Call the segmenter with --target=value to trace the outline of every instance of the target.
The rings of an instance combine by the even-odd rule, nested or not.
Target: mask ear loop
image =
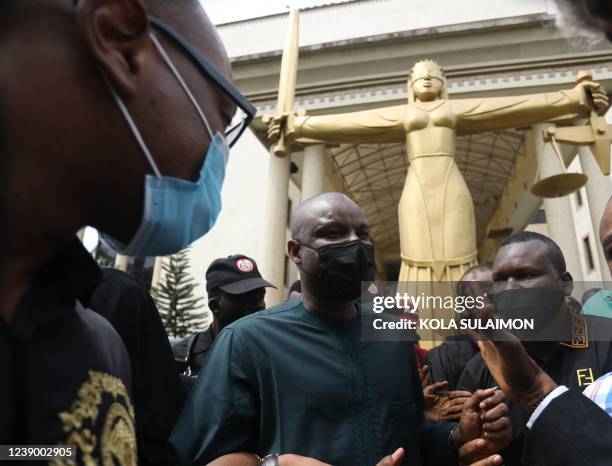
[[[110,91],[113,98],[117,104],[132,133],[141,149],[148,161],[156,177],[161,179],[161,174],[141,134],[131,116],[125,104],[120,96],[119,96],[114,87],[110,82],[104,72],[101,73]]]
[[[210,125],[195,98],[171,60],[162,46],[154,34],[150,33],[150,37],[155,46],[166,64],[169,68],[181,86],[191,102],[206,128],[212,141],[214,137]]]

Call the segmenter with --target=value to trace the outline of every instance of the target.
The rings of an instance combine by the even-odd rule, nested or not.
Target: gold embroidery
[[[572,320],[572,339],[571,343],[563,342],[560,343],[561,345],[576,349],[587,348],[589,347],[589,343],[588,332],[585,318],[581,313],[581,309],[570,305],[569,307]]]
[[[89,371],[89,379],[81,387],[78,392],[79,399],[73,402],[70,410],[59,414],[64,430],[68,434],[65,443],[76,445],[82,464],[86,466],[132,466],[137,464],[136,441],[134,422],[134,410],[124,385],[121,380],[108,374],[93,371]],[[50,466],[77,466],[75,460],[56,459],[49,462]],[[111,404],[105,415],[101,428],[96,428],[101,411],[102,404],[105,400]],[[101,432],[100,440],[93,432]]]
[[[592,368],[587,368],[585,369],[579,369],[575,372],[577,372],[578,385],[581,387],[585,387],[591,385],[595,380],[593,373]]]

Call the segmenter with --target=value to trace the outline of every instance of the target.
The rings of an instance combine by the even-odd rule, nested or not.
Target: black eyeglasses
[[[162,21],[149,15],[149,20],[151,24],[161,31],[177,45],[185,51],[204,74],[214,81],[215,85],[225,93],[238,107],[238,111],[232,120],[230,126],[225,132],[225,136],[230,147],[232,147],[242,135],[253,119],[257,111],[256,107],[247,100],[233,84],[229,82],[215,66],[207,59],[190,45],[183,37]]]

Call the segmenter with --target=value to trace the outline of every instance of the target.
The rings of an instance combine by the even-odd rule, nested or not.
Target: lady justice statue
[[[400,282],[440,281],[457,281],[468,267],[477,262],[475,215],[472,197],[455,161],[456,137],[558,120],[567,120],[588,117],[592,110],[605,110],[608,105],[607,95],[598,83],[588,80],[582,81],[572,89],[550,93],[493,98],[449,99],[447,84],[442,68],[434,61],[426,60],[415,63],[408,80],[408,102],[402,105],[350,113],[319,116],[302,115],[292,112],[281,113],[269,121],[268,136],[271,141],[277,141],[281,137],[290,142],[309,141],[313,140],[332,143],[386,143],[405,142],[409,166],[398,209],[401,256]]]

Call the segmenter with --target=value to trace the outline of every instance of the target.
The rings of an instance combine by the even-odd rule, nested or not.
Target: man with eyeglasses
[[[90,224],[106,234],[121,253],[134,256],[160,256],[178,252],[212,228],[221,207],[220,196],[229,150],[256,112],[231,83],[229,61],[218,36],[198,0],[3,0],[0,4],[0,171],[2,191],[0,202],[0,445],[68,445],[73,455],[70,464],[137,464],[134,412],[130,391],[131,367],[122,338],[108,321],[86,307],[79,297],[100,280],[100,270],[74,236],[81,227]]]

